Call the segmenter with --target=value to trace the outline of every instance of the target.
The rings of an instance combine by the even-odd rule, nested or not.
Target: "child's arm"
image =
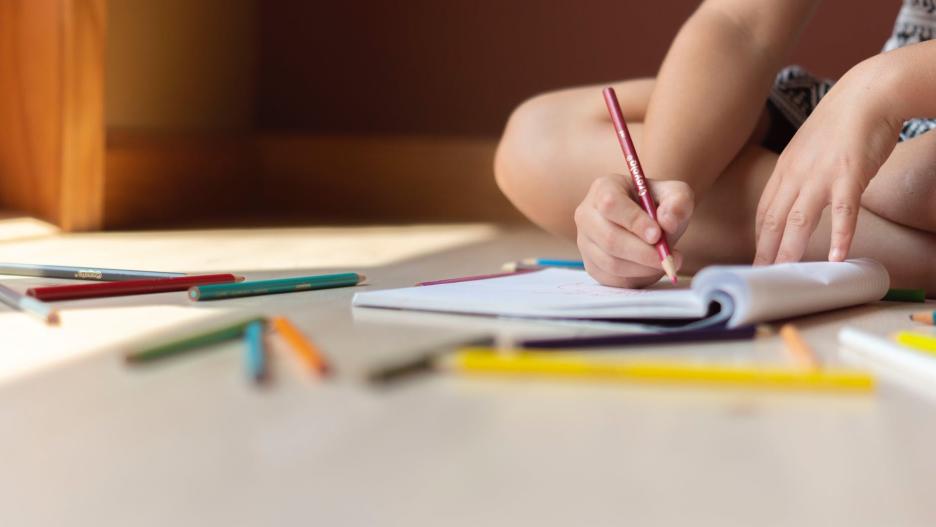
[[[749,139],[761,113],[771,85],[787,54],[817,4],[818,0],[706,0],[680,30],[663,63],[647,111],[642,156],[649,176],[659,179],[678,179],[689,183],[698,197],[713,183]]]
[[[826,207],[831,207],[832,227],[829,260],[840,261],[847,256],[854,233],[862,193],[893,151],[903,122],[911,117],[936,115],[936,67],[936,40],[909,46],[870,58],[851,69],[829,92],[783,152],[761,198],[756,221],[757,241],[756,263],[795,261],[801,258],[820,215]],[[907,192],[903,198],[912,200],[912,192]]]

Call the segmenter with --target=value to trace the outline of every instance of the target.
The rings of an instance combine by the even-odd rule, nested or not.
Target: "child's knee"
[[[504,132],[497,149],[495,160],[495,178],[500,189],[509,197],[514,198],[513,194],[520,191],[528,181],[535,178],[551,165],[549,157],[561,149],[557,149],[558,134],[555,132],[559,113],[559,100],[552,93],[539,95],[525,101],[514,110],[509,118]]]

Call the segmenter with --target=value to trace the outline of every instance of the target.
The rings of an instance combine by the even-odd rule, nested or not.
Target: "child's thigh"
[[[757,204],[763,189],[773,170],[778,155],[760,146],[750,145],[744,147],[709,190],[700,196],[689,227],[678,245],[687,259],[684,268],[691,272],[715,263],[750,263],[753,259],[755,246],[754,229]]]

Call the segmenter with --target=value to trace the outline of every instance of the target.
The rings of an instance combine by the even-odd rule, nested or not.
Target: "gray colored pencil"
[[[38,317],[44,320],[48,324],[55,325],[59,323],[59,315],[57,310],[50,305],[46,303],[20,293],[4,285],[0,284],[0,302],[4,303],[13,308],[20,310]]]
[[[186,273],[146,271],[83,267],[35,264],[0,263],[0,275],[11,275],[50,278],[71,279],[101,281],[114,281],[161,278],[184,277]]]

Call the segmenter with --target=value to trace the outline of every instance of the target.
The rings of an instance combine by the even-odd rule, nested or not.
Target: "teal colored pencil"
[[[214,284],[191,287],[188,293],[190,299],[194,301],[209,300],[293,292],[331,288],[356,286],[367,278],[360,273],[340,273],[335,274],[242,282],[238,283]]]
[[[254,381],[259,382],[263,381],[266,377],[267,371],[267,360],[264,343],[264,333],[265,325],[263,321],[256,321],[247,325],[244,334],[244,339],[246,347],[245,360],[245,364],[248,374]]]

